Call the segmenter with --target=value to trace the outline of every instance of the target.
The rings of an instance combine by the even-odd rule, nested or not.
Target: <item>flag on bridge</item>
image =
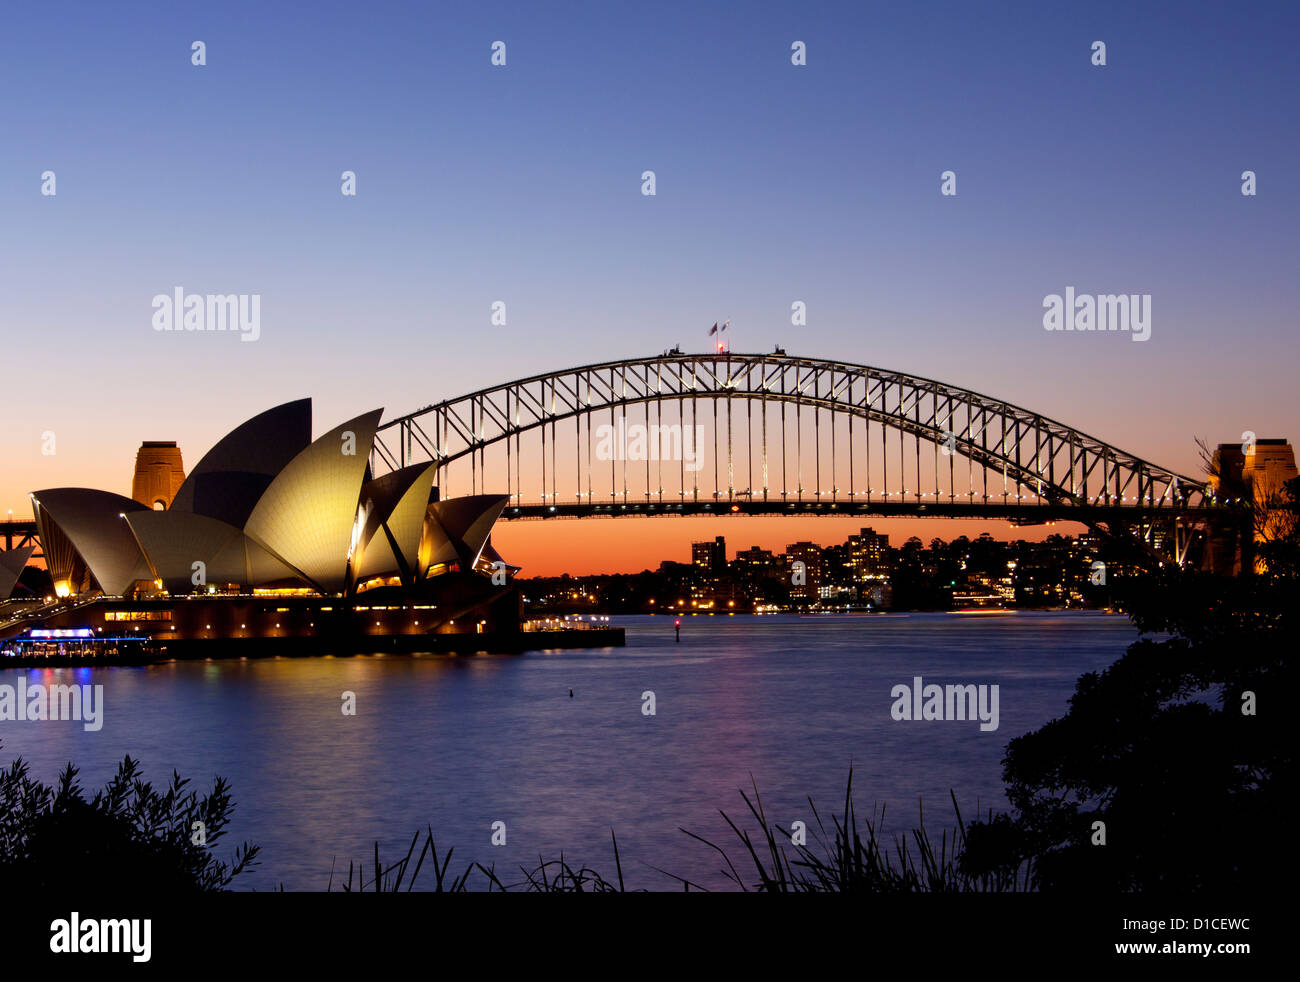
[[[719,326],[717,322],[715,323],[708,333],[709,337],[715,335],[718,331]]]

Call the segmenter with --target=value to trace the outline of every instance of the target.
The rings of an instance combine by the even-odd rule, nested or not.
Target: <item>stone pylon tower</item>
[[[137,453],[132,488],[132,499],[156,510],[166,510],[185,479],[181,453],[175,441],[144,441]]]

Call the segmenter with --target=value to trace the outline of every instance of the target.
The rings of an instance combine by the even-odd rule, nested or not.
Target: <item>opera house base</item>
[[[0,641],[0,666],[76,664],[142,664],[167,659],[335,656],[399,653],[517,653],[530,650],[624,646],[624,630],[584,622],[521,624],[519,594],[515,588],[486,590],[482,578],[440,578],[437,603],[414,601],[400,590],[376,589],[352,598],[264,594],[242,595],[202,595],[137,599],[103,598],[72,605],[26,621],[20,631]]]

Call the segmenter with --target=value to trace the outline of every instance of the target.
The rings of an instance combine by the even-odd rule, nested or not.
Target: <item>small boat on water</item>
[[[0,651],[0,659],[7,663],[30,666],[51,665],[135,664],[150,660],[158,654],[157,647],[149,637],[137,635],[107,637],[95,633],[89,628],[67,629],[32,629],[5,641]]]

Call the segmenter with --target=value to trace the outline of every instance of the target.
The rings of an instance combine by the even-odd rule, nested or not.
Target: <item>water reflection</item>
[[[567,858],[610,871],[609,828],[615,828],[630,885],[672,887],[652,864],[716,886],[717,857],[682,835],[678,826],[723,837],[718,807],[739,814],[737,789],[756,781],[775,821],[811,820],[806,796],[838,809],[850,760],[862,805],[888,800],[891,828],[914,820],[918,795],[938,818],[953,787],[964,809],[1003,805],[999,764],[1007,740],[1062,713],[1077,676],[1113,662],[1136,634],[1123,618],[1074,613],[975,619],[943,616],[684,618],[680,645],[673,641],[672,618],[627,618],[628,648],[531,654],[205,661],[144,667],[31,670],[29,679],[104,684],[105,726],[93,734],[72,723],[0,723],[6,763],[21,753],[47,782],[67,760],[79,764],[86,787],[102,785],[126,752],[142,760],[148,780],[164,782],[174,768],[206,787],[217,773],[231,781],[238,809],[224,851],[246,837],[263,845],[263,865],[245,887],[323,890],[333,859],[372,857],[372,840],[403,856],[413,832],[431,824],[440,846],[507,871],[563,849]],[[942,682],[999,683],[1002,726],[990,734],[955,723],[904,724],[889,719],[890,688],[915,674]],[[507,824],[507,845],[490,846],[491,824]],[[641,714],[644,691],[656,694],[656,716]],[[342,714],[343,692],[355,694],[356,716]]]

